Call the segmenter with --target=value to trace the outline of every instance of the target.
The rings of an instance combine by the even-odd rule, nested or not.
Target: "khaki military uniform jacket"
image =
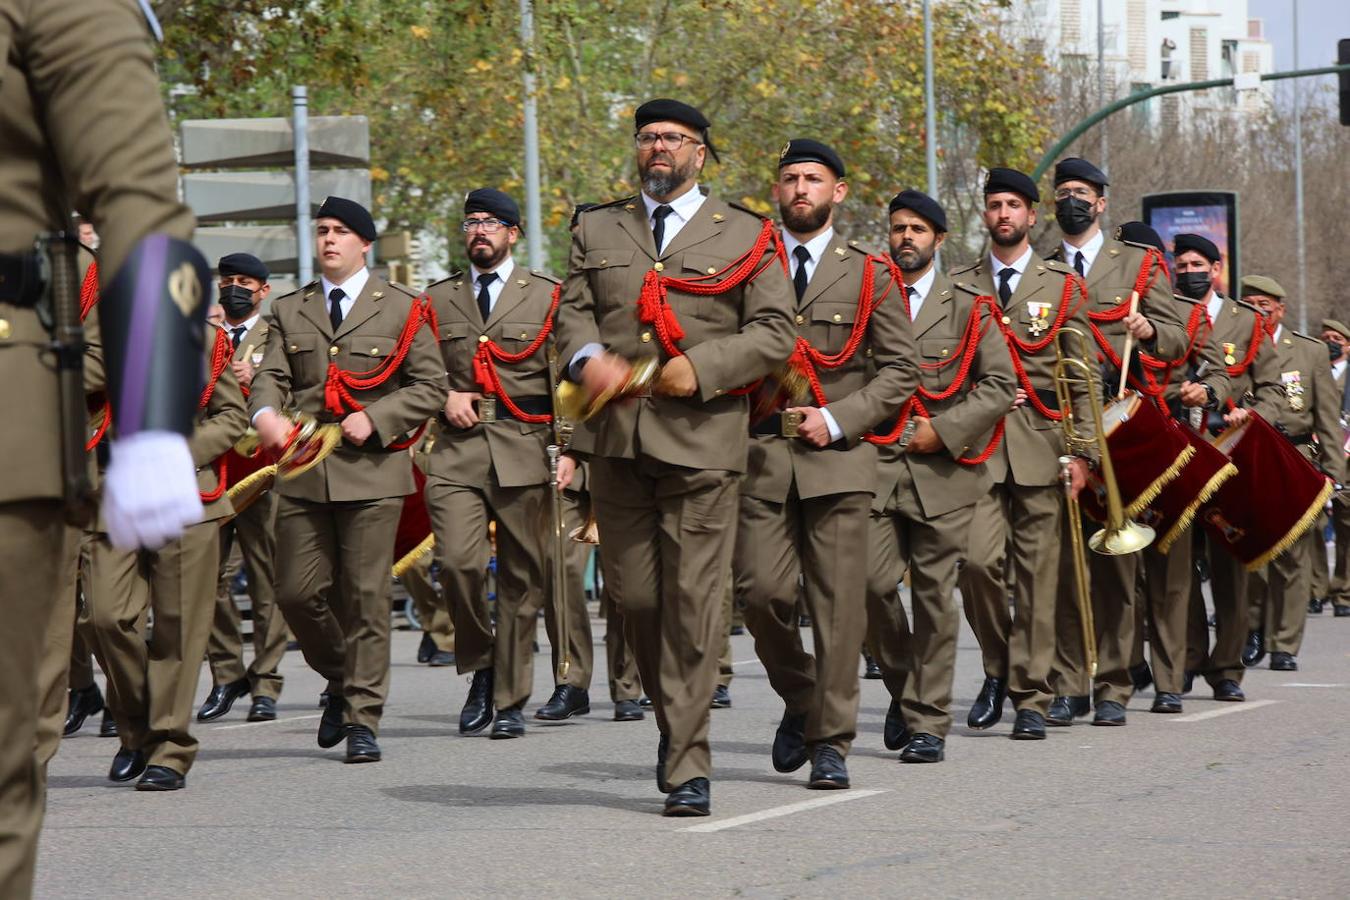
[[[324,390],[330,360],[344,371],[362,373],[374,369],[394,352],[416,297],[406,289],[372,275],[335,334],[330,323],[327,302],[317,281],[273,302],[263,363],[255,375],[249,400],[251,416],[267,406],[279,410],[285,405],[316,416],[323,423],[342,419],[325,409]],[[327,459],[296,478],[279,482],[275,489],[278,495],[311,502],[346,502],[404,496],[416,490],[407,454],[383,449],[438,413],[446,398],[445,368],[437,353],[431,328],[424,325],[416,334],[400,368],[382,384],[367,391],[352,391],[374,424],[375,432],[362,448],[343,441]]]
[[[935,453],[913,454],[899,450],[895,444],[879,447],[878,484],[873,510],[881,513],[906,469],[924,515],[933,518],[974,503],[990,492],[992,481],[986,464],[968,465],[956,462],[959,457],[973,458],[984,450],[992,436],[991,431],[1012,405],[1017,384],[1008,350],[999,330],[986,313],[965,387],[948,400],[922,400],[945,449]],[[960,363],[941,364],[958,356],[975,297],[968,292],[954,290],[950,278],[939,271],[911,326],[921,362],[922,386],[934,395],[947,389],[954,379]]]
[[[1345,456],[1341,449],[1344,437],[1339,424],[1341,396],[1331,372],[1325,344],[1320,340],[1293,331],[1285,327],[1273,343],[1281,387],[1276,415],[1271,421],[1298,445],[1299,450],[1337,483],[1345,482]],[[1316,436],[1316,445],[1307,440],[1308,436]]]
[[[668,299],[686,335],[679,345],[697,374],[698,388],[689,398],[652,397],[611,404],[594,418],[577,426],[572,445],[578,452],[632,459],[640,453],[671,465],[744,472],[748,445],[748,400],[728,393],[773,372],[791,354],[794,339],[792,287],[770,244],[758,262],[763,271],[753,280],[719,295],[699,296],[669,292]],[[710,195],[658,256],[640,197],[583,212],[575,229],[557,328],[561,359],[568,364],[585,345],[599,342],[618,355],[632,359],[665,357],[652,326],[638,321],[637,304],[644,276],[654,268],[672,277],[690,278],[720,272],[752,248],[766,220]]]
[[[994,484],[1005,481],[1011,473],[1013,482],[1023,486],[1047,486],[1057,484],[1060,478],[1059,456],[1065,454],[1062,423],[1044,417],[1029,401],[1007,414],[1004,440],[987,465]],[[1023,342],[1043,341],[1049,329],[1038,335],[1031,332],[1035,317],[1031,304],[1049,304],[1047,326],[1052,323],[1060,307],[1066,279],[1077,279],[1076,271],[1062,263],[1036,258],[1034,254],[1002,314],[1003,320]],[[1055,346],[1052,342],[1039,353],[1020,357],[1032,388],[1040,392],[1047,406],[1054,406]],[[987,260],[951,273],[957,290],[972,296],[998,296]],[[1076,390],[1072,393],[1074,414],[1078,429],[1085,437],[1093,434],[1093,419],[1086,393]],[[1093,348],[1084,304],[1065,320],[1064,327],[1075,328],[1084,334]],[[1069,302],[1079,304],[1076,291]]]
[[[1274,346],[1262,330],[1258,334],[1262,344],[1244,373],[1230,379],[1228,396],[1238,405],[1251,408],[1269,422],[1275,423],[1279,408],[1279,398],[1282,391]],[[1227,365],[1233,365],[1245,359],[1254,333],[1255,318],[1260,312],[1250,304],[1224,297],[1223,305],[1212,325],[1209,342],[1218,361]],[[1220,413],[1226,411],[1225,397],[1220,396]]]
[[[247,361],[256,368],[258,364],[254,362],[254,358],[264,355],[269,328],[267,317],[260,315],[252,327],[245,332],[238,346],[233,350],[232,361]],[[228,324],[223,327],[228,336],[231,328]]]
[[[440,331],[440,350],[451,391],[483,392],[474,375],[473,361],[485,336],[507,353],[520,353],[535,341],[546,324],[557,279],[516,267],[502,290],[485,324],[478,309],[475,288],[468,276],[456,275],[431,285],[426,292],[433,300]],[[438,418],[439,435],[431,455],[429,473],[449,482],[482,487],[494,472],[499,486],[510,487],[545,484],[550,476],[546,448],[554,433],[549,423],[527,423],[511,418],[504,402],[499,398],[496,405],[499,420],[463,430],[450,425],[443,416]],[[552,388],[548,366],[551,337],[533,355],[518,363],[494,363],[505,394],[514,400],[541,398],[551,404]]]

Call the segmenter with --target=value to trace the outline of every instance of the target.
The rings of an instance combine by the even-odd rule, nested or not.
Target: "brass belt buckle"
[[[497,401],[495,397],[483,397],[478,402],[478,418],[481,423],[489,423],[497,421]]]
[[[781,419],[781,432],[783,437],[788,438],[794,438],[798,437],[798,428],[804,420],[804,414],[799,412],[794,412],[784,411],[780,413]]]

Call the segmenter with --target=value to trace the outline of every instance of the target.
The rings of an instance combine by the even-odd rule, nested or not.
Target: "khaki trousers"
[[[424,633],[430,636],[439,651],[453,652],[455,648],[454,626],[445,599],[432,580],[430,571],[434,555],[429,553],[422,556],[399,578],[413,604]]]
[[[1096,678],[1090,680],[1085,654],[1073,554],[1066,515],[1062,524],[1063,538],[1059,566],[1059,589],[1056,612],[1056,648],[1051,680],[1053,691],[1059,696],[1092,696],[1095,705],[1110,701],[1126,706],[1134,691],[1128,670],[1134,642],[1136,581],[1141,557],[1137,554],[1114,556],[1094,553],[1088,545],[1089,537],[1102,529],[1098,523],[1083,520],[1082,546],[1088,567],[1088,592],[1092,606],[1098,662]]]
[[[98,535],[91,550],[89,602],[92,629],[115,701],[113,709],[123,747],[143,751],[148,765],[165,766],[183,775],[189,771],[198,749],[198,740],[188,732],[210,624],[219,553],[218,521],[191,525],[180,538],[155,551],[123,551],[112,547],[105,535]],[[149,640],[145,640],[147,619],[153,613],[153,627]]]
[[[571,540],[568,536],[573,530],[582,527],[589,518],[591,501],[588,493],[565,491],[563,495],[563,554],[566,577],[567,633],[564,638],[558,635],[557,598],[554,592],[554,559],[551,542],[553,538],[551,517],[546,519],[546,527],[541,539],[541,551],[547,560],[546,567],[549,596],[544,608],[546,633],[550,644],[555,685],[567,684],[585,691],[589,689],[594,663],[594,649],[585,594],[585,572],[592,545]],[[561,647],[565,639],[571,665],[565,680],[557,677]]]
[[[1055,653],[1055,615],[1062,534],[1063,490],[1058,486],[1023,486],[1008,481],[997,485],[977,506],[971,527],[968,560],[959,579],[967,614],[984,654],[986,675],[1008,678],[1008,695],[1018,710],[1029,709],[1045,715],[1053,698],[1049,682],[1051,664]],[[1010,618],[1007,611],[1008,585],[1005,581],[1005,556],[1010,556],[1014,611]]]
[[[1335,606],[1350,606],[1350,502],[1343,501],[1338,496],[1332,500],[1332,520],[1335,539],[1334,564],[1329,592],[1329,597]]]
[[[1203,596],[1197,579],[1192,587],[1188,618],[1187,668],[1202,673],[1212,687],[1224,680],[1232,680],[1240,684],[1244,673],[1240,655],[1247,635],[1249,615],[1248,596],[1250,576],[1241,563],[1204,535],[1209,565],[1211,589],[1217,622],[1212,647],[1209,638],[1209,629]]]
[[[1324,511],[1314,526],[1310,529],[1305,537],[1309,544],[1310,564],[1310,598],[1326,599],[1330,592],[1330,575],[1326,549],[1325,532],[1330,520],[1328,513]]]
[[[1145,575],[1144,609],[1148,619],[1149,661],[1156,692],[1181,694],[1186,669],[1188,621],[1192,581],[1194,574],[1191,536],[1185,533],[1174,543],[1167,554],[1162,554],[1152,544],[1143,551]],[[1134,643],[1141,643],[1141,635]]]
[[[893,700],[901,704],[905,722],[911,732],[945,738],[950,729],[952,695],[960,617],[953,593],[966,552],[967,540],[976,508],[974,504],[931,518],[923,516],[906,470],[899,487],[881,513],[871,513],[867,595],[867,643],[883,674],[884,682]],[[909,571],[914,623],[910,628],[897,585]]]
[[[344,724],[364,726],[377,733],[389,686],[391,601],[390,590],[396,527],[402,508],[402,497],[338,503],[316,503],[281,496],[277,520],[277,559],[285,561],[277,570],[277,602],[307,662],[345,701]]]
[[[207,656],[214,684],[223,685],[247,678],[252,696],[278,699],[284,680],[278,669],[284,655],[288,638],[286,623],[275,602],[275,530],[277,497],[269,492],[236,517],[222,525],[220,531],[221,546],[216,599],[212,627],[208,640]],[[253,660],[246,670],[243,660],[242,620],[230,591],[232,577],[231,550],[237,540],[247,577],[252,613]]]
[[[82,532],[73,527],[65,537],[60,565],[60,582],[52,603],[50,620],[45,637],[39,675],[39,715],[35,751],[44,779],[47,766],[58,750],[63,734],[71,682],[70,669],[78,610],[79,573]],[[89,683],[93,683],[92,670],[89,675]]]
[[[642,683],[653,703],[659,729],[668,738],[667,781],[674,786],[710,774],[709,701],[718,679],[717,656],[727,638],[722,610],[736,527],[739,476],[731,471],[683,468],[648,458],[628,459],[596,457],[591,461],[592,496],[605,549],[602,559],[607,585],[624,616],[625,632],[636,659]]]
[[[1257,617],[1255,626],[1264,632],[1267,652],[1283,652],[1296,656],[1301,646],[1306,623],[1314,547],[1314,542],[1306,535],[1258,571],[1251,573],[1249,596],[1252,612]],[[1313,535],[1317,549],[1325,553],[1320,534]]]
[[[604,640],[606,647],[608,688],[612,702],[639,699],[643,692],[636,661],[625,637],[623,616],[606,584],[600,595],[600,607],[606,623]]]
[[[733,565],[745,622],[773,688],[785,702],[788,714],[806,715],[805,738],[809,745],[828,744],[846,756],[855,736],[860,693],[858,663],[867,627],[866,598],[870,493],[852,492],[801,499],[794,493],[782,504],[741,495]],[[804,586],[804,597],[812,623],[814,654],[805,651],[798,622],[797,602],[799,578]],[[723,606],[722,634],[730,629],[730,610]]]

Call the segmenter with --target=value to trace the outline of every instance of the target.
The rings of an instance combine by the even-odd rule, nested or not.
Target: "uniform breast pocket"
[[[611,305],[631,304],[636,299],[640,285],[640,278],[632,269],[637,251],[630,249],[595,249],[586,251],[582,266],[598,304]]]
[[[811,333],[808,338],[817,349],[832,353],[842,349],[847,341],[854,325],[857,308],[856,303],[844,302],[816,301],[810,306]]]
[[[350,344],[347,350],[351,370],[358,373],[372,370],[384,363],[394,352],[398,341],[395,337],[382,335],[352,334],[349,338]]]
[[[439,346],[447,373],[467,370],[470,365],[473,348],[467,340],[470,332],[469,323],[462,321],[441,322],[439,330],[440,335]]]
[[[924,386],[929,388],[944,387],[951,382],[954,373],[953,367],[947,364],[957,352],[957,340],[950,338],[925,338],[918,341],[921,360],[921,370]]]
[[[722,272],[728,266],[728,261],[720,257],[702,253],[693,252],[684,254],[680,261],[678,277],[689,280],[704,278],[708,284],[720,279],[710,277]],[[718,296],[711,296],[684,294],[680,296],[681,308],[688,310],[691,314],[707,320],[712,320],[718,318],[718,305],[725,300]]]
[[[1112,309],[1128,303],[1133,289],[1132,285],[1108,285],[1099,286],[1093,289],[1093,304],[1095,309],[1099,311]]]
[[[322,364],[327,360],[321,360],[318,350],[321,342],[318,333],[286,335],[283,346],[294,386],[299,387],[315,384],[322,379]]]

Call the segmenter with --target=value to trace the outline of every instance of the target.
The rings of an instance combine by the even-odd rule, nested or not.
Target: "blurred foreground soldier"
[[[771,763],[779,772],[792,772],[811,761],[808,788],[848,789],[850,782],[845,760],[855,736],[859,698],[858,656],[865,636],[868,513],[876,483],[876,447],[861,438],[907,398],[918,384],[916,354],[899,287],[884,259],[873,256],[835,234],[833,213],[849,192],[843,162],[832,148],[812,139],[793,139],[782,149],[772,195],[779,208],[796,298],[797,345],[786,371],[757,391],[747,471],[742,483],[733,568],[746,622],[770,681],[786,708],[773,742]],[[797,613],[799,579],[812,623],[812,652],[805,651]],[[792,390],[788,378],[798,378],[804,390]],[[775,394],[761,403],[760,392]]]
[[[1281,391],[1272,425],[1335,484],[1345,483],[1344,434],[1339,423],[1342,394],[1336,391],[1325,342],[1285,328],[1282,322],[1286,311],[1285,291],[1273,278],[1252,274],[1241,279],[1242,298],[1260,309],[1275,351]],[[1251,630],[1262,630],[1273,671],[1297,671],[1296,659],[1303,637],[1312,571],[1312,553],[1326,554],[1321,527],[1313,527],[1259,571],[1252,573]]]
[[[967,719],[971,728],[987,728],[1000,721],[1005,692],[1018,710],[1011,737],[1020,740],[1045,739],[1045,717],[1052,699],[1049,678],[1055,647],[1055,610],[1064,500],[1059,458],[1067,453],[1054,384],[1055,338],[1061,325],[1088,333],[1081,283],[1072,267],[1038,258],[1027,239],[1040,197],[1034,182],[1025,173],[994,167],[986,180],[984,218],[993,245],[987,260],[951,273],[957,289],[977,297],[996,297],[998,305],[997,323],[1020,376],[1015,406],[1005,418],[1005,437],[987,464],[995,489],[979,502],[971,530],[968,563],[959,579],[968,617],[982,647],[986,679]],[[1075,389],[1073,414],[1082,433],[1092,435],[1092,421],[1087,394]],[[1074,496],[1085,484],[1089,463],[1073,448],[1070,466]],[[1008,572],[1012,583],[1005,583],[1005,554],[1012,554]],[[1010,621],[1007,598],[1011,592],[1015,606]]]
[[[214,686],[196,715],[201,722],[225,716],[238,698],[253,695],[247,721],[268,721],[276,718],[276,703],[284,683],[278,669],[285,652],[287,633],[285,621],[275,604],[274,577],[276,494],[270,490],[220,527],[221,546],[215,612],[206,650]],[[256,366],[262,362],[269,324],[260,314],[261,305],[270,293],[269,273],[262,261],[247,253],[234,253],[221,258],[218,264],[220,298],[224,313],[223,329],[231,340],[231,368],[246,399],[249,395]],[[251,604],[253,661],[244,668],[241,618],[229,587],[234,577],[230,562],[234,541],[240,545]],[[238,457],[231,455],[226,477],[231,485],[237,482]]]
[[[54,358],[49,322],[78,319],[78,272],[61,270],[69,289],[53,295],[38,275],[46,265],[34,247],[40,236],[65,229],[71,208],[79,209],[103,234],[104,340],[108,350],[108,380],[116,411],[116,438],[102,503],[119,545],[162,544],[202,515],[187,436],[201,389],[202,318],[207,289],[205,263],[185,242],[192,230],[192,215],[177,199],[177,167],[155,75],[146,18],[130,0],[91,5],[70,0],[0,0],[0,198],[0,414],[5,422],[0,445],[6,465],[0,480],[0,598],[5,618],[0,643],[0,897],[24,897],[31,894],[35,853],[44,800],[34,749],[43,638],[66,559],[67,506],[73,522],[87,519],[88,499],[63,460],[81,458],[85,439],[83,405],[61,401],[77,395],[79,340],[66,342]]]
[[[721,606],[729,574],[740,476],[747,464],[748,403],[736,390],[779,367],[793,349],[792,296],[772,222],[703,193],[696,183],[710,147],[707,120],[694,108],[674,100],[653,100],[637,108],[635,144],[642,194],[582,213],[574,234],[557,335],[568,375],[590,399],[626,388],[645,395],[615,400],[575,430],[572,449],[590,457],[593,500],[604,545],[604,577],[625,618],[625,628],[658,721],[657,782],[667,792],[666,815],[709,815],[710,805],[709,700],[717,683],[717,655],[724,639]],[[648,397],[641,385],[628,385],[634,359],[664,363]]]
[[[950,279],[937,269],[933,258],[947,236],[946,212],[935,200],[915,190],[904,190],[889,203],[889,245],[892,259],[902,272],[908,312],[921,363],[922,383],[891,428],[877,429],[883,434],[895,432],[897,440],[878,447],[878,486],[872,503],[868,587],[868,638],[891,698],[882,736],[888,749],[903,749],[900,760],[911,763],[940,762],[945,756],[960,617],[952,594],[964,559],[976,502],[991,491],[991,480],[983,461],[1003,435],[994,430],[1014,401],[1016,384],[1008,351],[987,305],[976,303],[969,293],[954,291]],[[914,623],[907,620],[897,585],[907,571],[910,576]]]
[[[391,577],[396,531],[405,496],[416,490],[407,434],[437,413],[445,398],[444,369],[421,301],[405,288],[386,282],[367,271],[364,258],[377,234],[369,212],[353,201],[329,196],[316,213],[316,254],[322,273],[319,280],[273,302],[264,359],[253,380],[249,409],[263,446],[277,456],[288,442],[293,424],[280,412],[285,405],[326,423],[340,423],[342,439],[332,454],[307,471],[277,483],[276,558],[286,562],[277,568],[276,600],[309,665],[328,681],[329,698],[316,735],[320,747],[333,747],[346,736],[346,762],[376,762],[382,757],[376,736],[389,685]]]
[[[1332,601],[1335,617],[1350,617],[1350,503],[1346,500],[1344,491],[1338,491],[1332,501],[1332,517],[1335,540],[1334,562],[1327,599]],[[1322,322],[1322,338],[1330,350],[1331,367],[1340,405],[1339,411],[1343,448],[1350,447],[1350,384],[1347,374],[1350,358],[1350,326],[1339,320],[1328,319]],[[1344,450],[1342,460],[1350,467],[1349,450]]]

